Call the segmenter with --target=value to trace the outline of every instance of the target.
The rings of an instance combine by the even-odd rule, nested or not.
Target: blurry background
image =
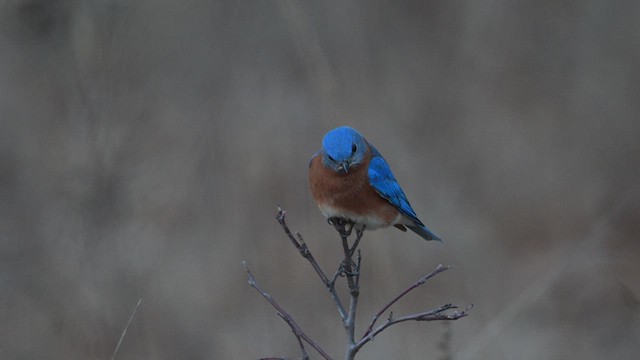
[[[118,354],[117,359],[253,359],[264,356],[300,356],[289,328],[248,284],[240,262],[246,259],[260,283],[336,358],[343,357],[343,332],[332,302],[308,265],[291,246],[274,218],[279,203],[287,210],[290,227],[301,232],[322,265],[331,273],[339,262],[340,241],[317,209],[307,189],[307,163],[329,129],[346,123],[360,130],[384,154],[422,220],[445,240],[443,244],[426,242],[415,235],[390,229],[367,233],[362,243],[363,269],[359,332],[383,303],[440,263],[455,265],[393,307],[396,315],[424,310],[450,302],[476,305],[469,317],[450,323],[408,323],[389,329],[364,348],[359,359],[630,359],[640,351],[640,119],[640,49],[639,2],[541,1],[531,3],[458,1],[371,2],[207,1],[1,1],[0,12],[0,359],[108,359],[138,299],[144,298]]]

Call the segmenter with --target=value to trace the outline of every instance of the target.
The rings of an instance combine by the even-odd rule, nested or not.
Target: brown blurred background
[[[362,350],[359,359],[632,359],[640,350],[640,70],[640,1],[542,1],[523,3],[501,1],[325,2],[263,1],[1,1],[0,10],[0,359],[108,359],[138,298],[144,298],[118,354],[117,359],[253,359],[263,356],[299,356],[294,336],[272,308],[248,286],[240,261],[246,260],[260,281],[335,358],[342,358],[344,341],[338,316],[323,286],[284,236],[274,217],[278,203],[288,210],[290,227],[301,232],[323,266],[333,270],[339,261],[340,242],[314,205],[307,186],[307,164],[327,130],[346,123],[360,130],[384,154],[422,220],[445,240],[442,245],[391,229],[367,233],[362,245],[363,269],[359,331],[384,302],[440,263],[455,265],[393,308],[397,316],[449,303],[476,304],[471,316],[452,323],[409,323],[389,329]]]

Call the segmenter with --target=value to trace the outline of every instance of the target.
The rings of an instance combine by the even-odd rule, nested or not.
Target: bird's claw
[[[339,232],[341,236],[346,237],[350,236],[355,225],[355,223],[348,219],[340,217],[331,217],[327,219],[327,222],[335,228]]]
[[[351,259],[343,259],[343,260],[340,265],[339,269],[338,274],[340,277],[349,276],[355,276],[359,275],[359,269],[356,262]],[[351,266],[347,266],[347,261],[349,261]],[[350,268],[352,270],[346,270]]]

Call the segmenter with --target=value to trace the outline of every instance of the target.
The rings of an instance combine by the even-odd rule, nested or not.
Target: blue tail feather
[[[415,226],[405,225],[408,228],[426,240],[433,240],[437,241],[442,242],[441,238],[439,237],[424,226],[421,226],[417,224]]]

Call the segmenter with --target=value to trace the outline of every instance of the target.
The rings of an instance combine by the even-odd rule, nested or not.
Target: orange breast
[[[399,211],[385,199],[381,197],[369,183],[368,176],[368,168],[371,154],[369,150],[364,162],[350,168],[348,174],[340,174],[322,165],[322,155],[316,155],[311,162],[309,172],[310,185],[312,194],[317,204],[321,207],[329,207],[343,213],[366,217],[375,217],[379,221],[384,222],[386,226],[392,225],[398,217]]]

